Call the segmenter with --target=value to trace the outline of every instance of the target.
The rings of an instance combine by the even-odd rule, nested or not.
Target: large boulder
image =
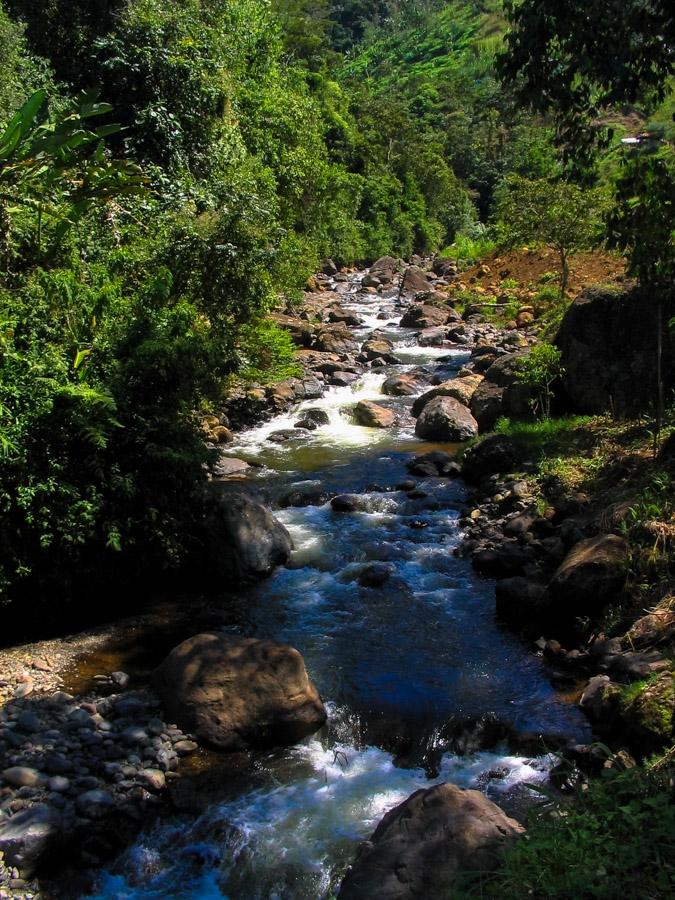
[[[363,401],[359,402],[355,407],[353,413],[355,419],[358,424],[366,427],[381,428],[387,428],[393,426],[396,420],[395,413],[391,410],[378,405],[370,401]]]
[[[399,267],[399,262],[396,258],[389,256],[384,256],[376,260],[370,268],[369,274],[375,277],[383,284],[387,284],[392,281],[394,273],[398,271]]]
[[[390,375],[382,385],[382,393],[391,396],[413,396],[418,393],[423,388],[424,384],[422,381],[411,374]]]
[[[657,392],[656,364],[657,306],[652,296],[646,296],[636,289],[625,291],[610,287],[591,287],[582,292],[565,314],[555,341],[562,353],[563,384],[575,410],[592,414],[610,410],[621,416],[635,415],[652,405]],[[663,369],[667,390],[675,386],[675,354],[672,331],[668,331],[666,315],[663,322],[664,341]]]
[[[445,325],[447,323],[450,311],[441,307],[425,304],[410,306],[403,316],[400,322],[401,327],[419,330]]]
[[[401,294],[414,294],[429,291],[431,287],[429,280],[423,270],[417,266],[409,266],[405,271],[401,284]]]
[[[326,712],[318,692],[308,677],[301,654],[295,648],[270,641],[208,632],[186,640],[173,650],[155,672],[153,682],[170,719],[202,740],[220,749],[234,751],[294,743],[321,727],[326,719]]]
[[[258,580],[269,576],[275,568],[288,562],[293,546],[291,538],[286,528],[273,515],[271,511],[245,493],[228,492],[221,497],[210,514],[207,526],[208,555],[213,577],[226,583]]]
[[[553,576],[548,587],[548,592],[558,611],[566,617],[596,615],[609,603],[618,599],[626,581],[628,548],[625,540],[615,535],[601,535],[578,542],[571,550]]]
[[[418,416],[427,403],[438,396],[453,397],[464,406],[468,407],[475,391],[483,380],[481,375],[471,375],[453,379],[444,382],[431,389],[416,399],[412,407],[412,416]]]
[[[499,419],[504,413],[503,399],[505,389],[486,379],[476,389],[471,399],[470,408],[479,426],[481,433],[491,430]]]
[[[460,442],[475,436],[478,432],[478,424],[468,408],[452,397],[437,396],[424,406],[417,420],[415,431],[416,435],[424,440]]]
[[[462,474],[466,481],[476,483],[490,475],[514,471],[523,462],[519,449],[511,439],[505,436],[497,434],[487,437],[467,450],[463,459]]]
[[[332,326],[324,326],[317,330],[314,341],[314,349],[327,353],[342,354],[349,354],[358,350],[358,346],[352,334],[347,327],[341,324],[337,324]]]
[[[505,843],[523,833],[523,828],[481,793],[446,783],[418,791],[385,815],[370,839],[360,847],[354,864],[345,876],[338,895],[339,900],[443,900],[450,897],[458,874],[467,871],[474,873],[491,871],[498,866],[500,853]]]
[[[392,353],[393,349],[393,345],[391,341],[381,337],[372,337],[361,345],[361,353],[370,361],[381,357],[385,357]]]

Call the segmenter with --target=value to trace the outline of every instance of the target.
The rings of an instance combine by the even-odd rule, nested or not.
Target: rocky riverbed
[[[585,728],[546,681],[546,669],[517,637],[507,637],[493,622],[492,578],[510,576],[538,585],[553,572],[570,546],[552,516],[536,511],[526,479],[508,477],[523,466],[504,448],[499,466],[464,462],[465,476],[476,485],[474,498],[467,497],[454,456],[456,444],[490,428],[500,415],[526,410],[528,400],[513,363],[537,338],[528,309],[505,330],[483,320],[478,310],[455,311],[450,288],[459,276],[451,260],[436,261],[432,269],[385,257],[364,273],[342,273],[329,266],[311,282],[304,310],[277,316],[296,342],[303,374],[280,384],[235,390],[218,414],[204,420],[205,439],[220,452],[211,483],[224,511],[211,524],[221,551],[216,575],[229,592],[228,607],[244,610],[240,619],[220,618],[226,629],[283,640],[299,647],[329,709],[328,733],[285,756],[248,758],[281,785],[274,845],[264,863],[265,824],[252,825],[245,876],[236,866],[217,876],[234,896],[269,896],[290,873],[267,871],[291,837],[292,820],[280,810],[292,796],[303,797],[310,816],[322,822],[317,783],[302,770],[324,767],[336,789],[345,790],[348,761],[368,774],[363,789],[371,797],[389,797],[354,819],[367,800],[346,795],[345,820],[308,835],[322,851],[288,896],[320,896],[333,885],[373,818],[430,778],[449,777],[498,793],[547,771],[534,750],[542,733],[559,744],[579,744]],[[64,859],[85,868],[98,866],[150,823],[199,742],[167,718],[148,680],[118,669],[101,670],[86,689],[67,691],[67,671],[112,638],[105,628],[99,634],[4,651],[2,672],[0,846],[4,853],[1,888],[9,896],[36,895],[33,872]],[[259,795],[247,788],[226,814],[227,828],[246,829],[241,810],[257,822],[259,805],[269,803],[265,778]],[[288,563],[271,581],[237,596],[236,581],[264,579],[279,564]],[[170,881],[172,851],[160,839],[154,851]],[[507,755],[473,758],[508,740]],[[153,866],[136,871],[131,881],[150,884]],[[211,825],[199,818],[194,833],[206,828],[207,844],[215,840]],[[176,630],[185,638],[198,632],[197,619]],[[474,556],[475,576],[462,560],[467,552]],[[174,896],[160,877],[158,896]],[[409,775],[393,776],[391,758]],[[337,841],[331,829],[352,834]]]

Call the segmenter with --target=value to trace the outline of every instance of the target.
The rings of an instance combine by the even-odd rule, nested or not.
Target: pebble
[[[38,787],[44,785],[46,780],[44,775],[35,768],[24,766],[15,766],[6,769],[2,772],[2,776],[7,783],[15,787]]]

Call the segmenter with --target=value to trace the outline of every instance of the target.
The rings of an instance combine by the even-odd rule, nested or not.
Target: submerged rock
[[[361,845],[354,864],[345,876],[338,895],[340,900],[444,900],[451,895],[458,872],[489,872],[498,866],[500,852],[505,843],[523,833],[524,829],[481,793],[445,783],[417,792],[386,814],[369,840]]]
[[[185,641],[173,650],[154,674],[154,684],[170,716],[182,727],[217,748],[232,751],[294,743],[321,727],[326,720],[326,712],[318,692],[308,677],[301,654],[292,647],[271,641],[207,632]]]

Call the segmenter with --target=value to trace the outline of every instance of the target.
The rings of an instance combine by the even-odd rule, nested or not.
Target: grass
[[[655,764],[647,768],[632,768],[620,771],[609,770],[607,777],[597,780],[571,799],[554,801],[533,814],[526,836],[518,840],[506,851],[502,868],[492,875],[468,876],[465,883],[449,896],[457,899],[470,897],[501,898],[594,898],[637,900],[672,897],[675,892],[675,810],[672,766]]]
[[[467,268],[479,262],[490,254],[496,247],[495,242],[486,234],[472,237],[461,233],[456,236],[454,242],[440,252],[439,256],[456,259],[460,268]]]

